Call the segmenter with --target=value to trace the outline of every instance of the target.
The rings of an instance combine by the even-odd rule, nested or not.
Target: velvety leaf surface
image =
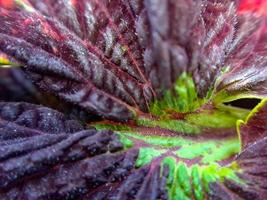
[[[228,50],[229,47],[233,41],[235,33],[236,15],[236,10],[235,5],[233,1],[207,1],[207,5],[203,14],[203,21],[198,22],[195,27],[199,33],[199,37],[203,37],[198,41],[195,42],[201,42],[201,45],[199,49],[195,50],[195,54],[199,54],[199,60],[196,64],[198,65],[191,64],[190,67],[194,67],[192,72],[194,76],[196,84],[198,88],[199,93],[203,96],[205,96],[207,91],[211,89],[216,79],[220,74],[224,66],[225,59],[227,58]],[[201,26],[205,29],[200,32]],[[198,25],[202,23],[205,25]],[[192,34],[196,34],[194,31]]]
[[[41,96],[41,95],[37,90],[36,88],[30,80],[28,80],[25,74],[22,70],[18,69],[0,68],[0,100],[5,101],[23,101],[35,103],[40,102],[42,101]]]
[[[266,136],[267,126],[267,100],[265,99],[256,107],[254,109],[248,117],[245,122],[240,122],[240,132],[242,141],[242,145],[244,148],[252,144],[257,141],[261,140],[262,139]]]
[[[158,199],[167,200],[168,198],[166,189],[166,185],[168,173],[168,168],[164,168],[163,171],[160,166],[153,167],[151,166],[145,166],[138,169],[128,176],[126,180],[123,181],[119,187],[115,186],[113,191],[101,192],[94,196],[92,195],[86,195],[83,199],[96,199],[94,200],[102,199],[115,200],[134,199],[139,200],[146,199],[151,200]]]
[[[20,102],[24,102],[40,104],[56,109],[73,119],[76,119],[84,121],[94,121],[100,118],[87,112],[80,107],[76,105],[76,106],[70,103],[63,102],[59,99],[50,94],[43,92],[39,91],[32,82],[28,79],[27,74],[18,68],[12,68],[9,67],[5,68],[0,68],[0,101]]]
[[[95,1],[81,6],[86,9],[85,16],[80,16],[82,21],[78,23],[79,27],[84,26],[91,31],[97,31],[91,38],[86,31],[84,38],[72,29],[72,26],[64,26],[54,18],[45,17],[36,12],[32,13],[24,11],[18,12],[2,10],[1,20],[5,24],[2,28],[2,46],[4,51],[26,65],[27,71],[34,72],[32,79],[43,89],[55,93],[69,101],[70,101],[97,113],[112,117],[127,119],[132,116],[129,110],[130,105],[145,110],[147,100],[151,99],[152,95],[151,91],[143,79],[139,77],[135,69],[140,67],[137,63],[138,58],[134,58],[130,51],[133,47],[128,44],[130,42],[134,44],[134,39],[128,38],[126,43],[125,38],[121,39],[118,38],[121,31],[129,37],[135,37],[134,33],[128,33],[124,26],[128,25],[130,19],[123,19],[119,28],[118,19],[115,24],[114,19],[110,18],[107,6],[111,9],[115,6],[121,6],[116,3],[101,2]],[[91,24],[85,24],[85,17],[91,17],[98,22],[97,27],[86,27]],[[89,13],[93,6],[95,11],[103,14]],[[64,6],[61,1],[57,3],[61,10]],[[38,76],[38,74],[43,75],[44,72],[47,76]],[[132,61],[136,65],[129,65]],[[103,19],[97,20],[100,15]],[[138,57],[137,51],[134,56]],[[73,4],[70,9],[74,9]],[[57,4],[52,6],[56,8]],[[23,55],[20,50],[23,49]],[[62,15],[66,13],[62,11]],[[135,74],[134,78],[131,74]],[[118,13],[118,16],[123,15]]]
[[[71,133],[82,130],[83,126],[77,121],[69,120],[62,114],[49,108],[44,107],[25,103],[10,103],[0,102],[1,118],[1,127],[4,129],[1,133],[1,139],[8,138],[13,138],[17,135],[17,131],[21,129],[22,131],[21,133],[18,133],[18,137],[21,138],[24,132],[26,136],[38,135],[44,133],[57,134],[63,132],[67,133]],[[23,131],[26,127],[28,131]]]
[[[265,68],[264,53],[250,55],[240,68],[240,53],[236,56],[236,52],[248,52],[251,48],[243,45],[249,40],[254,44],[260,34],[254,33],[254,30],[258,30],[259,16],[245,16],[237,14],[235,3],[229,0],[221,1],[188,1],[180,0],[170,1],[130,0],[108,1],[104,0],[98,1],[65,1],[61,0],[51,1],[20,0],[7,3],[1,2],[0,21],[2,25],[0,29],[0,50],[12,57],[25,66],[25,70],[39,87],[87,110],[107,118],[123,120],[131,119],[136,113],[147,111],[150,103],[154,98],[162,96],[165,90],[170,88],[182,72],[186,71],[192,74],[200,96],[205,97],[208,90],[212,89],[215,81],[221,73],[225,66],[231,66],[237,73],[231,73],[222,80],[218,90],[224,88],[237,76],[245,76],[248,81],[233,85],[239,94],[246,92],[249,83],[250,91],[261,91],[265,96]],[[260,72],[257,79],[252,75]]]
[[[216,89],[219,94],[218,96],[224,101],[228,101],[239,98],[250,97],[254,97],[261,98],[266,97],[267,85],[267,62],[266,55],[267,51],[266,46],[267,20],[266,13],[252,13],[250,10],[245,12],[241,12],[238,17],[238,24],[236,36],[230,48],[230,52],[225,64],[226,67],[229,67],[229,72],[223,75],[218,82]]]
[[[241,153],[237,157],[235,160],[238,169],[242,171],[237,175],[242,179],[246,181],[242,184],[237,184],[232,181],[227,180],[223,183],[215,183],[211,184],[211,193],[212,199],[220,199],[224,200],[233,199],[243,199],[248,200],[252,199],[261,200],[266,198],[267,194],[267,188],[266,190],[267,182],[266,174],[267,170],[266,166],[267,164],[266,156],[267,144],[267,131],[266,112],[267,114],[266,105],[266,98],[252,111],[245,123],[241,123],[240,130],[240,134],[243,148]]]
[[[23,199],[39,200],[42,199],[46,200],[51,199],[105,199],[167,199],[166,188],[165,188],[168,169],[161,170],[160,166],[154,167],[148,165],[138,169],[134,169],[135,161],[139,152],[133,149],[125,152],[118,136],[110,131],[97,131],[94,129],[85,129],[79,122],[68,119],[58,112],[45,107],[22,103],[7,103],[1,102],[0,107],[0,196],[2,200]]]
[[[152,1],[149,0],[145,1],[131,1],[133,9],[137,7],[138,9],[136,14],[139,15],[136,22],[136,29],[140,43],[144,49],[144,58],[146,74],[159,95],[163,91],[161,90],[170,88],[180,74],[187,69],[189,62],[189,58],[187,54],[187,50],[185,48],[185,44],[188,44],[193,25],[197,22],[197,19],[200,15],[203,6],[201,0],[197,3],[193,1],[168,1]],[[195,39],[194,35],[192,39]]]
[[[266,198],[267,193],[266,186],[267,182],[266,173],[266,165],[267,163],[266,158],[267,138],[265,137],[262,139],[257,141],[243,150],[236,160],[238,167],[243,171],[238,176],[245,180],[245,184],[237,184],[232,181],[227,180],[222,183],[213,183],[210,185],[211,191],[211,199],[230,200],[242,199],[247,200],[253,199],[258,200],[262,200]],[[265,133],[266,136],[266,130]],[[253,134],[253,132],[250,133]]]
[[[148,1],[130,1],[133,5],[133,9],[137,8],[135,12],[140,15],[137,22],[137,32],[145,49],[145,53],[144,60],[149,79],[154,87],[160,89],[165,89],[170,87],[182,72],[187,71],[193,74],[195,82],[198,87],[198,93],[203,97],[211,87],[222,68],[229,46],[233,40],[235,31],[236,17],[236,10],[233,1],[188,1],[178,0],[176,1]],[[166,74],[166,76],[159,76],[159,74]]]
[[[2,67],[20,66],[23,72],[18,69],[8,69],[4,72],[0,71],[0,91],[2,100],[12,101],[5,93],[10,90],[15,99],[23,100],[24,96],[37,95],[37,102],[42,104],[43,96],[39,97],[31,85],[27,85],[26,77],[45,93],[56,95],[56,102],[47,105],[63,110],[68,117],[59,112],[46,107],[24,103],[10,103],[0,102],[0,199],[50,200],[65,199],[125,200],[138,199],[188,200],[221,199],[255,199],[262,200],[267,196],[266,167],[266,99],[261,102],[247,117],[249,110],[222,104],[240,98],[255,97],[260,99],[266,97],[266,62],[266,13],[257,7],[250,9],[239,8],[243,6],[242,1],[220,0],[78,0],[0,0],[0,63]],[[88,127],[72,118],[78,118],[96,128]],[[94,116],[88,120],[88,113],[96,114],[106,120],[101,120]],[[239,138],[235,128],[237,120],[239,124]],[[22,84],[17,84],[17,79],[21,79]]]

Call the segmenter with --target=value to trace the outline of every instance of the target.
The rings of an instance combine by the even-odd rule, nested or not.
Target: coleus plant
[[[122,200],[135,199],[156,199],[185,200],[220,199],[224,200],[253,199],[264,200],[267,196],[267,153],[267,42],[266,5],[263,1],[197,0],[0,0],[0,61],[3,68],[0,71],[0,99],[0,199],[46,200],[51,199],[118,199]],[[258,105],[246,105],[257,99]],[[63,114],[48,107],[53,107],[67,114]]]

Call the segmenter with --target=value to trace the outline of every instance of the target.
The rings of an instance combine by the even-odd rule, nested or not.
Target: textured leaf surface
[[[239,126],[239,130],[242,141],[242,145],[244,148],[252,144],[257,141],[258,141],[262,139],[266,136],[267,132],[267,117],[266,119],[267,113],[267,99],[265,99],[256,107],[254,109],[248,117],[245,122],[240,121]]]
[[[224,200],[233,199],[243,199],[247,200],[254,199],[261,200],[266,198],[267,193],[266,186],[267,182],[266,177],[266,165],[267,163],[266,158],[267,140],[266,133],[267,135],[266,118],[266,98],[252,111],[245,123],[241,123],[240,130],[240,135],[242,142],[243,147],[242,151],[235,160],[236,164],[241,171],[241,173],[237,174],[241,179],[245,180],[245,184],[237,184],[232,181],[227,180],[223,183],[212,183],[210,187],[211,187],[211,193],[212,199],[220,199]]]
[[[165,186],[168,170],[166,168],[162,174],[160,166],[153,168],[148,165],[139,169],[134,169],[134,166],[138,151],[136,150],[123,151],[123,144],[120,142],[119,137],[110,131],[97,131],[94,129],[85,129],[79,122],[68,119],[58,112],[45,107],[22,103],[6,103],[2,102],[0,105],[0,175],[0,199],[13,200],[22,198],[27,199],[42,199],[46,200],[51,199],[90,199],[154,199],[158,198],[167,199]]]
[[[223,101],[230,101],[234,99],[248,97],[253,97],[262,98],[266,97],[267,85],[267,62],[266,55],[267,51],[266,46],[267,20],[266,16],[262,13],[258,14],[253,13],[249,11],[247,11],[238,15],[238,27],[235,39],[234,40],[230,47],[230,52],[225,64],[225,66],[229,67],[229,72],[224,74],[220,79],[216,88],[219,98]]]
[[[181,73],[186,71],[192,74],[197,87],[198,95],[204,97],[211,88],[225,66],[231,66],[239,72],[230,74],[223,79],[220,88],[224,88],[237,76],[245,76],[247,81],[235,86],[239,93],[246,93],[243,88],[252,87],[249,91],[261,91],[265,95],[265,68],[264,53],[251,55],[246,62],[240,68],[236,67],[242,62],[235,51],[246,52],[251,49],[244,45],[250,36],[254,34],[254,30],[258,30],[257,22],[259,17],[255,16],[242,16],[237,14],[234,2],[230,1],[188,1],[180,0],[170,1],[130,0],[108,1],[104,0],[98,1],[66,1],[62,0],[50,1],[20,0],[7,3],[1,2],[0,21],[2,25],[0,29],[0,47],[2,51],[24,65],[25,70],[39,87],[83,108],[108,118],[123,120],[131,119],[136,113],[147,111],[152,100],[164,94],[164,90],[171,88]],[[257,79],[253,74],[261,72]],[[259,40],[253,36],[252,43]]]
[[[152,94],[140,71],[140,53],[131,51],[139,48],[133,37],[136,37],[131,29],[126,29],[129,23],[133,26],[133,20],[130,16],[122,15],[120,12],[115,20],[110,15],[111,10],[124,4],[115,2],[95,1],[90,2],[84,1],[79,5],[70,5],[61,1],[51,3],[55,9],[61,8],[62,12],[53,11],[59,15],[53,18],[45,17],[38,12],[28,12],[24,11],[18,12],[2,10],[1,20],[5,25],[1,28],[2,35],[1,45],[6,53],[13,56],[18,60],[26,65],[28,71],[34,72],[33,78],[41,88],[56,93],[67,100],[80,105],[99,114],[103,114],[126,119],[130,118],[132,115],[128,109],[129,106],[138,107],[144,110]],[[75,12],[79,9],[73,6],[80,6],[86,9],[79,14]],[[87,27],[91,24],[89,17],[98,22],[92,27]],[[118,17],[123,17],[123,20],[119,20]],[[70,21],[77,24],[69,24]],[[87,30],[79,30],[84,27]],[[79,18],[80,21],[72,20]],[[59,20],[63,18],[68,21]],[[62,21],[64,25],[58,22]]]
[[[31,136],[31,132],[34,136],[35,134],[48,133],[52,134],[63,133],[71,133],[82,130],[83,128],[78,121],[69,120],[62,114],[58,112],[48,108],[25,103],[10,103],[0,102],[1,116],[1,123],[3,128],[3,132],[1,134],[1,138],[13,138],[13,134],[16,135],[16,131],[19,131],[15,128],[22,129],[29,128],[29,132],[24,134]],[[19,133],[19,137],[22,137],[23,132]]]
[[[27,74],[18,68],[0,68],[0,101],[20,102],[24,102],[40,104],[54,108],[67,115],[73,119],[77,119],[85,121],[98,120],[99,118],[83,110],[79,106],[71,105],[73,104],[63,102],[57,98],[47,93],[39,91],[31,81],[27,78]]]
[[[141,151],[135,150],[124,151],[127,141],[120,136],[116,135],[110,131],[97,131],[94,129],[86,129],[76,121],[68,119],[58,112],[44,107],[23,103],[0,103],[1,128],[0,147],[0,167],[1,171],[0,176],[0,197],[3,199],[16,199],[22,196],[29,199],[75,199],[79,198],[84,199],[149,199],[153,200],[158,198],[163,199],[168,199],[167,186],[167,179],[171,170],[165,166],[161,166],[157,159],[140,165],[136,168],[141,159],[149,159],[141,156],[151,156],[151,149],[145,155],[139,142],[133,145]],[[171,145],[169,141],[178,142],[174,147],[185,142],[172,139],[166,142],[165,146]],[[188,147],[194,146],[190,140],[188,140]],[[146,142],[153,144],[153,137]],[[159,145],[155,137],[155,141],[154,145]],[[158,141],[164,142],[164,137]],[[208,146],[206,143],[201,146]]]
[[[37,102],[42,102],[41,95],[37,90],[36,88],[30,80],[28,80],[25,74],[22,70],[18,69],[12,69],[0,68],[0,100],[5,101],[16,101]]]
[[[23,103],[0,103],[0,199],[31,199],[35,200],[78,199],[114,200],[121,199],[152,199],[198,200],[211,199],[255,199],[262,200],[267,196],[266,189],[266,109],[265,100],[255,108],[244,122],[239,121],[239,139],[235,129],[236,121],[247,116],[248,110],[222,105],[223,102],[249,97],[264,98],[266,94],[266,13],[257,6],[248,10],[242,1],[220,0],[78,0],[0,0],[0,63],[1,67],[20,66],[25,71],[15,78],[27,77],[43,91],[63,99],[61,106],[69,117],[45,107]],[[0,81],[0,92],[10,91],[15,100],[24,100],[25,95],[38,93],[31,93],[32,85],[25,88],[26,81],[12,89],[13,85],[18,80],[13,77],[20,69],[7,69]],[[93,113],[106,119],[92,123],[98,130],[86,127],[79,122],[72,120],[74,114],[77,119],[79,114],[70,112],[72,106],[79,106],[83,113]],[[12,100],[5,94],[0,94],[2,100]],[[234,2],[239,2],[239,11]]]
[[[169,197],[169,199],[193,199],[203,199],[238,200],[248,200],[252,199],[261,200],[265,199],[267,194],[266,185],[266,149],[267,145],[266,130],[266,100],[263,100],[251,113],[245,124],[242,124],[240,130],[242,140],[245,144],[240,154],[232,159],[231,163],[219,165],[214,164],[206,165],[196,165],[190,166],[190,164],[180,160],[178,164],[176,159],[169,157],[165,157],[162,164],[164,166],[168,166],[169,170],[167,185]],[[192,148],[188,151],[194,152],[194,148]],[[225,144],[223,148],[228,148]]]
[[[236,161],[238,165],[242,171],[242,173],[237,175],[242,179],[246,181],[244,185],[234,183],[233,181],[227,180],[223,183],[214,183],[210,185],[211,189],[211,195],[212,199],[232,200],[241,199],[248,200],[253,199],[260,200],[265,199],[267,194],[266,185],[266,145],[267,141],[265,136],[263,139],[257,141],[253,144],[244,149],[242,153],[238,157]]]
[[[236,19],[236,9],[233,1],[207,1],[207,5],[203,13],[203,17],[202,21],[198,22],[195,28],[198,30],[194,34],[198,33],[200,38],[198,42],[202,43],[201,44],[200,48],[194,53],[199,55],[199,61],[195,64],[197,65],[191,64],[190,67],[195,67],[192,69],[196,84],[197,84],[199,93],[203,96],[205,96],[207,91],[211,88],[224,66],[225,59],[227,58],[228,49],[234,39]],[[198,29],[204,29],[201,31]]]

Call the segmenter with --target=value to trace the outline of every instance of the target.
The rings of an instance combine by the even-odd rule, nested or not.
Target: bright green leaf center
[[[137,116],[135,120],[129,123],[125,123],[107,122],[93,125],[98,129],[110,129],[116,131],[120,137],[122,142],[126,148],[139,148],[139,155],[136,162],[136,167],[140,167],[152,163],[169,166],[168,189],[170,199],[181,200],[191,199],[192,195],[197,200],[205,199],[205,193],[209,193],[209,184],[216,181],[224,181],[224,179],[229,179],[243,185],[244,181],[239,179],[236,173],[243,173],[232,160],[240,152],[241,144],[236,129],[236,124],[238,120],[243,120],[249,115],[249,110],[228,106],[213,99],[217,96],[212,89],[205,98],[199,98],[192,78],[184,72],[176,82],[173,88],[165,93],[161,99],[154,102],[150,105],[150,115],[145,114]]]

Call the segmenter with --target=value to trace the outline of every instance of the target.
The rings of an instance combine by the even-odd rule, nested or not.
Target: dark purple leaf
[[[34,103],[41,102],[42,100],[41,94],[39,93],[31,81],[27,79],[27,78],[24,72],[20,69],[0,68],[0,100],[5,101],[24,101]]]
[[[145,166],[138,169],[134,171],[119,185],[114,185],[113,191],[105,191],[104,188],[101,188],[101,192],[88,194],[81,199],[85,199],[83,200],[89,199],[100,200],[98,199],[109,200],[118,200],[131,199],[140,200],[144,199],[153,200],[158,199],[167,200],[168,198],[166,188],[166,181],[168,173],[167,167],[162,174],[159,166],[153,168],[149,166]]]
[[[180,74],[187,69],[189,62],[189,58],[185,46],[191,39],[191,33],[193,25],[197,23],[197,18],[199,18],[202,8],[202,2],[186,1],[182,0],[176,1],[154,1],[148,0],[141,2],[144,4],[139,3],[141,1],[132,1],[132,7],[136,4],[140,4],[141,10],[136,22],[136,31],[139,37],[139,41],[144,50],[144,58],[146,73],[153,86],[159,94],[163,92],[162,89],[166,89],[170,88]]]
[[[257,141],[259,141],[265,137],[267,133],[267,105],[266,100],[263,100],[252,112],[248,118],[245,122],[240,124],[240,132],[242,141],[242,145],[244,148],[252,144]]]
[[[128,37],[136,37],[134,33],[130,32],[128,34],[124,26],[130,26],[129,23],[133,23],[131,18],[116,22],[121,24],[114,24],[114,19],[109,19],[109,13],[105,11],[108,5],[110,10],[115,6],[119,6],[120,4],[111,5],[104,2],[87,3],[82,7],[87,8],[86,12],[89,12],[91,6],[96,7],[95,12],[103,14],[106,19],[97,20],[103,24],[97,24],[97,29],[94,38],[90,39],[89,33],[85,32],[86,38],[77,35],[54,19],[42,16],[37,13],[18,12],[1,10],[6,13],[1,17],[5,24],[2,28],[2,37],[1,45],[6,53],[13,56],[26,65],[27,71],[31,71],[32,78],[43,89],[55,93],[69,101],[76,103],[85,108],[103,115],[125,119],[132,117],[129,109],[135,109],[132,107],[139,107],[144,111],[146,108],[146,103],[153,96],[147,84],[135,70],[139,70],[140,55],[131,53],[132,45],[139,46],[132,42],[134,38],[123,38],[122,34],[119,39],[118,32],[124,34]],[[87,16],[81,16],[83,22],[84,21]],[[101,16],[93,16],[91,12],[90,16],[96,18]],[[80,22],[79,26],[86,25]],[[130,63],[136,63],[131,66]],[[23,52],[19,50],[23,48]],[[135,74],[134,78],[131,74]]]
[[[83,130],[83,126],[77,121],[72,120],[67,118],[62,114],[49,108],[44,107],[25,103],[10,103],[0,102],[0,112],[1,122],[0,120],[2,131],[0,136],[2,140],[18,138],[27,137],[38,135],[46,133],[52,134],[65,133],[71,133]]]
[[[27,2],[22,0],[19,5],[13,2],[13,10],[2,5],[0,17],[1,26],[0,31],[0,47],[3,52],[25,65],[25,70],[39,87],[87,110],[107,118],[123,120],[131,119],[134,115],[148,110],[149,103],[154,99],[155,95],[161,96],[165,90],[170,88],[181,73],[185,71],[192,73],[197,86],[199,95],[204,96],[214,83],[232,52],[239,47],[240,40],[250,34],[252,30],[244,28],[236,31],[237,16],[234,1],[191,1],[179,0],[162,2],[158,1],[143,0],[117,1],[97,0],[89,1],[84,0],[78,1],[41,1],[31,0]]]
[[[108,131],[97,132],[96,130],[92,129],[85,130],[77,121],[69,120],[60,113],[44,107],[23,103],[0,103],[0,123],[1,131],[0,144],[1,142],[0,150],[1,154],[0,159],[0,193],[1,199],[16,199],[23,196],[27,199],[52,199],[67,198],[68,195],[80,194],[88,190],[85,183],[88,177],[88,185],[91,179],[91,184],[106,182],[110,174],[105,177],[105,171],[109,170],[113,171],[116,163],[120,164],[126,158],[128,154],[122,153],[112,155],[104,154],[108,151],[112,152],[121,150],[123,146],[112,132]],[[22,183],[25,187],[19,187]],[[99,175],[94,178],[95,173]],[[131,161],[127,159],[127,164]],[[71,179],[74,184],[70,184]],[[44,191],[40,188],[46,188]],[[68,177],[67,173],[71,174]]]
[[[236,14],[236,10],[234,2],[225,0],[227,1],[208,1],[205,9],[203,12],[202,17],[195,26],[192,35],[198,34],[197,39],[193,45],[191,41],[190,47],[192,52],[190,70],[194,76],[195,81],[199,92],[201,96],[205,96],[208,90],[211,89],[216,79],[220,74],[227,56],[227,52],[233,40],[235,34]]]
[[[253,13],[248,12],[239,15],[238,27],[237,31],[236,36],[230,48],[229,55],[224,66],[229,67],[229,72],[222,76],[216,87],[217,93],[223,93],[224,97],[226,95],[225,99],[221,99],[227,101],[235,98],[250,97],[262,98],[267,96],[267,75],[266,77],[267,69],[267,61],[266,57],[267,53],[266,43],[267,21],[266,16],[260,17]]]
[[[74,119],[85,121],[94,121],[100,119],[97,117],[87,112],[78,106],[73,105],[69,103],[63,102],[57,98],[53,95],[43,92],[38,91],[32,82],[28,79],[26,74],[21,69],[17,68],[0,68],[0,101],[20,102],[20,101],[24,102],[40,104],[54,108],[67,115]]]
[[[165,94],[166,90],[171,88],[179,76],[184,72],[193,77],[194,83],[179,87],[182,102],[183,89],[186,94],[183,100],[197,99],[206,96],[208,91],[215,88],[212,94],[222,102],[242,97],[253,97],[262,98],[266,96],[266,20],[258,14],[237,12],[235,2],[230,0],[165,0],[38,0],[0,1],[0,51],[4,53],[10,61],[21,66],[26,76],[42,90],[64,100],[60,109],[69,114],[67,119],[63,114],[45,107],[22,103],[0,103],[0,199],[54,199],[141,199],[168,199],[167,177],[171,173],[167,167],[158,165],[165,156],[174,156],[179,161],[184,161],[189,168],[193,162],[201,165],[197,158],[181,159],[176,153],[184,146],[158,147],[167,153],[157,155],[157,149],[145,155],[144,164],[152,162],[137,169],[136,161],[138,154],[138,148],[156,146],[134,138],[134,148],[126,151],[117,134],[110,131],[97,131],[92,128],[87,129],[78,122],[70,119],[72,113],[69,105],[77,106],[85,113],[90,112],[109,119],[127,121],[139,115],[152,121],[158,122],[167,116],[149,116],[142,113],[148,112],[151,102]],[[266,193],[266,134],[265,106],[260,108],[239,129],[244,148],[234,163],[243,172],[236,175],[247,182],[243,185],[226,178],[221,181],[212,182],[209,194],[202,187],[201,180],[196,173],[187,179],[196,199],[202,199],[201,195],[209,195],[210,199],[265,199]],[[166,109],[177,122],[181,122],[181,138],[186,138],[183,128],[189,118],[183,117],[209,108],[213,110],[217,105],[212,102],[206,103],[195,111],[185,110],[191,113],[173,113],[171,109]],[[146,127],[152,140],[154,134],[159,134],[163,137],[179,133],[168,129],[168,114],[164,131],[158,127]],[[220,119],[226,119],[226,125],[233,134],[232,127],[237,117],[229,120],[228,115],[218,115],[213,120],[220,125]],[[127,130],[133,127],[142,132],[135,122],[127,124],[119,123],[119,128]],[[227,135],[220,134],[217,128],[212,128],[209,132],[216,132],[223,141]],[[230,151],[229,157],[218,164],[230,163],[233,159]],[[31,87],[23,87],[26,82],[22,81],[21,90],[27,94]],[[200,131],[198,139],[203,140],[210,135]],[[236,108],[237,116],[243,116],[243,111]],[[116,127],[114,122],[105,121],[112,126]],[[9,91],[1,86],[0,91]],[[196,84],[197,92],[191,84]],[[207,124],[205,120],[199,126]],[[47,104],[51,107],[58,107],[51,104]],[[4,100],[12,100],[5,96]],[[196,119],[195,123],[203,121]]]
[[[266,198],[267,192],[266,185],[267,187],[267,179],[266,175],[267,171],[266,165],[267,165],[266,155],[267,145],[267,138],[265,137],[244,149],[242,153],[238,157],[236,160],[237,165],[242,171],[238,176],[244,180],[245,180],[245,184],[238,184],[230,180],[227,180],[222,183],[214,183],[210,185],[211,191],[211,199],[230,200],[242,199],[247,200],[255,199],[256,200],[262,200]]]
[[[58,112],[45,107],[22,103],[6,103],[2,102],[0,105],[0,128],[1,132],[0,139],[0,198],[4,200],[27,199],[37,200],[60,199],[121,199],[167,199],[166,186],[166,181],[168,173],[167,167],[162,171],[160,166],[151,166],[147,165],[138,169],[134,169],[135,162],[139,151],[133,149],[125,152],[118,136],[110,131],[97,131],[94,129],[86,129],[76,121],[68,119]]]
[[[211,184],[211,195],[212,199],[220,199],[225,200],[236,199],[240,199],[251,200],[249,199],[261,200],[265,199],[267,195],[267,152],[267,120],[266,122],[267,109],[266,98],[254,109],[249,117],[245,123],[241,124],[240,130],[240,134],[242,142],[242,151],[235,160],[235,162],[240,170],[240,172],[238,175],[241,179],[245,180],[245,184],[239,184],[232,182],[234,181],[227,180],[222,183],[215,183]]]

